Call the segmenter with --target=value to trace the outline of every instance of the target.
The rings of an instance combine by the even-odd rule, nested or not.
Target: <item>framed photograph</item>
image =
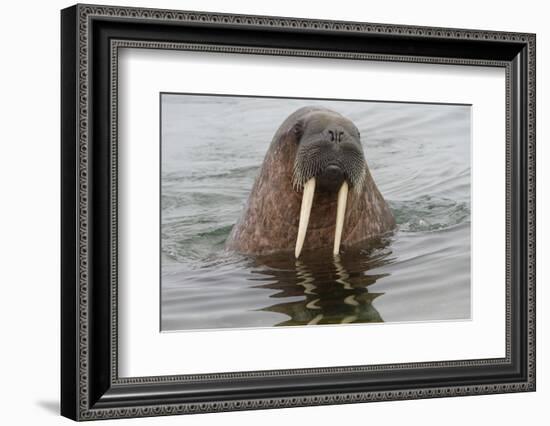
[[[535,391],[535,34],[86,5],[76,5],[61,11],[62,89],[62,151],[61,414],[74,420],[86,420],[514,392]]]

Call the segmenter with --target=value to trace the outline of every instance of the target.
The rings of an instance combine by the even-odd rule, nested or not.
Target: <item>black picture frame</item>
[[[88,5],[76,5],[61,11],[61,98],[62,102],[61,133],[62,250],[61,290],[61,414],[75,420],[84,420],[254,409],[528,391],[535,391],[535,34],[255,16]],[[193,48],[198,50],[275,55],[292,55],[364,60],[493,66],[506,69],[506,230],[506,354],[505,358],[366,366],[329,366],[319,369],[282,370],[185,376],[119,378],[117,352],[117,170],[116,127],[117,49],[124,46],[164,49]]]

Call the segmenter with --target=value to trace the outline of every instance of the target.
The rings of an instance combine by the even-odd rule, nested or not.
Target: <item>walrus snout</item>
[[[336,113],[327,111],[316,111],[309,114],[307,121],[302,119],[293,127],[299,140],[298,148],[296,153],[292,178],[294,187],[297,191],[301,190],[307,181],[313,177],[317,178],[317,188],[324,192],[337,192],[345,180],[349,186],[359,192],[362,186],[366,168],[366,163],[358,129],[350,120]]]
[[[339,165],[335,164],[330,164],[321,171],[318,177],[318,190],[325,192],[337,192],[342,185],[345,179],[345,174],[343,170]]]

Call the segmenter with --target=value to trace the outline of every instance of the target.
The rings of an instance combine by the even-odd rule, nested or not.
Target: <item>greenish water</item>
[[[162,95],[161,262],[161,327],[163,331],[175,330],[404,321],[470,319],[470,106],[365,102],[352,102],[176,95]],[[279,124],[298,107],[319,104],[340,112],[353,120],[361,132],[367,163],[379,188],[394,212],[398,227],[393,235],[344,252],[336,259],[329,250],[303,254],[297,261],[291,253],[260,257],[248,257],[224,250],[224,242],[240,214],[271,139]]]

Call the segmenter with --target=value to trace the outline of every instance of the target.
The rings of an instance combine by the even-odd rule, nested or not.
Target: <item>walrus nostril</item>
[[[336,127],[326,131],[328,135],[328,139],[330,142],[334,142],[339,143],[343,141],[345,136],[345,131],[340,127]]]

